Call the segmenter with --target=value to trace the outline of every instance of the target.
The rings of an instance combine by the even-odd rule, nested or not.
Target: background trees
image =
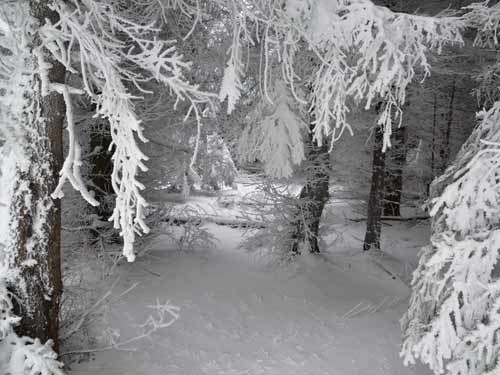
[[[152,124],[167,121],[168,138],[152,142],[162,149],[169,149],[169,155],[180,155],[172,164],[172,171],[166,183],[175,184],[174,178],[177,174],[185,188],[188,178],[195,179],[203,168],[198,161],[204,141],[208,152],[211,131],[227,134],[214,120],[221,107],[231,113],[236,111],[251,124],[242,132],[241,160],[261,160],[267,174],[275,178],[288,178],[302,164],[306,181],[294,207],[290,222],[289,251],[297,254],[304,245],[312,252],[318,252],[318,227],[324,205],[328,198],[330,160],[328,153],[344,133],[354,131],[349,118],[350,109],[361,105],[368,109],[379,103],[374,140],[374,180],[371,203],[374,213],[365,247],[380,247],[380,218],[382,211],[385,153],[392,144],[391,135],[400,124],[408,89],[420,72],[425,76],[430,74],[429,49],[440,53],[447,45],[462,45],[461,31],[469,21],[480,26],[489,10],[479,4],[469,18],[447,15],[428,17],[395,12],[366,0],[309,2],[292,0],[281,2],[258,0],[253,2],[216,0],[206,3],[186,1],[150,1],[142,2],[95,0],[30,2],[32,13],[41,23],[29,33],[23,18],[27,20],[28,2],[7,2],[1,19],[2,37],[10,52],[2,52],[3,111],[8,115],[7,131],[2,132],[5,173],[2,178],[16,181],[17,185],[7,182],[7,212],[12,218],[2,235],[9,272],[3,284],[37,274],[33,286],[36,304],[24,303],[18,309],[23,316],[29,316],[22,308],[33,307],[34,322],[41,319],[34,314],[50,315],[54,321],[25,331],[44,340],[43,333],[56,338],[58,296],[60,292],[57,207],[49,197],[61,198],[66,180],[92,205],[97,205],[99,195],[90,190],[81,173],[83,154],[75,121],[73,100],[76,95],[86,95],[95,113],[109,128],[112,169],[109,179],[115,195],[111,219],[123,238],[123,254],[130,262],[136,258],[133,247],[137,234],[148,232],[144,212],[147,205],[138,176],[147,170],[147,157],[136,140],[146,141],[142,119]],[[454,77],[445,119],[444,142],[438,153],[444,161],[450,156],[450,137],[457,85]],[[60,157],[63,110],[68,134],[68,152],[56,187],[57,162]],[[259,113],[249,115],[246,109],[239,109],[240,102],[251,101],[260,97]],[[402,156],[398,156],[393,196],[399,200]],[[228,50],[227,58],[223,60],[220,53],[197,55],[209,45]],[[3,313],[14,323],[10,296],[4,291],[2,299],[7,307]],[[184,50],[188,57],[204,59],[204,64],[190,64],[178,51]],[[496,33],[495,22],[489,22],[481,35]],[[7,94],[14,91],[12,87],[24,89],[13,103]],[[496,114],[495,110],[485,114],[486,122],[493,124]],[[190,39],[193,34],[204,30],[206,38]],[[52,306],[46,306],[45,295],[52,294]],[[174,38],[186,39],[178,50]],[[19,69],[28,60],[33,70]],[[177,16],[180,21],[172,26],[167,22]],[[64,79],[65,72],[74,76],[74,81]],[[175,109],[182,113],[183,120],[173,115]],[[230,29],[230,41],[222,36]],[[149,110],[156,105],[163,113]],[[400,135],[399,144],[405,144],[405,137]],[[98,180],[93,184],[104,191]],[[53,276],[50,288],[45,282]]]

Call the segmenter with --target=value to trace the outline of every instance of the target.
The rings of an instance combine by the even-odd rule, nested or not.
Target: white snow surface
[[[146,306],[154,304],[157,298],[162,304],[168,300],[180,307],[180,317],[171,327],[157,332],[148,340],[133,343],[127,350],[115,350],[96,353],[91,361],[71,365],[70,374],[126,375],[130,374],[165,375],[261,375],[352,375],[357,374],[384,375],[429,374],[423,366],[405,368],[399,356],[401,338],[399,320],[407,307],[409,290],[405,283],[405,267],[413,267],[418,249],[428,230],[425,225],[392,224],[383,228],[392,238],[383,242],[389,254],[381,256],[362,253],[357,237],[362,236],[364,224],[342,221],[337,224],[342,236],[332,234],[330,248],[319,256],[303,255],[292,263],[278,265],[260,253],[250,253],[238,247],[243,231],[209,222],[206,226],[219,242],[217,248],[200,251],[180,252],[171,239],[160,237],[150,245],[149,251],[132,264],[121,264],[117,271],[120,277],[117,294],[136,283],[140,284],[111,306],[108,325],[119,331],[124,340],[137,333],[137,323],[143,321],[149,313]],[[343,219],[348,206],[344,203],[333,201],[330,207]]]

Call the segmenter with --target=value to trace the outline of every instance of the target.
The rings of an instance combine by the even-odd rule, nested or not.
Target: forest
[[[487,0],[0,0],[0,375],[147,375],[356,375],[500,375],[500,186],[500,2]]]

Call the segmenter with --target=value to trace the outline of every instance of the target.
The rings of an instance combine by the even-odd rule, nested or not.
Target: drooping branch
[[[143,212],[146,202],[140,192],[144,187],[136,178],[138,173],[147,169],[145,162],[149,158],[137,147],[136,138],[144,142],[141,123],[134,110],[134,101],[140,99],[130,91],[133,87],[140,93],[147,93],[146,85],[149,80],[153,79],[165,85],[176,99],[176,103],[186,100],[190,104],[185,118],[194,113],[196,121],[201,121],[199,106],[211,103],[211,96],[186,80],[183,73],[191,67],[177,52],[173,41],[161,41],[154,37],[160,31],[151,24],[143,24],[123,16],[112,1],[72,0],[65,2],[54,2],[54,8],[60,16],[60,20],[54,24],[49,23],[40,30],[44,48],[48,51],[71,72],[79,74],[82,79],[82,90],[96,105],[96,116],[108,119],[112,139],[113,163],[112,184],[116,194],[116,204],[112,219],[124,238],[124,254],[130,262],[134,259],[133,246],[136,234],[149,231],[143,219]],[[70,135],[70,151],[61,174],[61,182],[55,194],[56,198],[62,196],[62,184],[68,179],[90,204],[98,204],[79,176],[79,147],[71,122],[71,106],[68,106],[68,131]],[[62,88],[67,104],[70,104],[69,88]],[[48,84],[49,89],[58,89]],[[71,93],[80,93],[72,89]]]
[[[427,54],[431,51],[441,52],[443,46],[463,43],[461,33],[465,23],[463,19],[452,14],[433,17],[427,17],[395,12],[366,0],[332,1],[317,1],[313,7],[308,7],[306,2],[285,1],[285,5],[261,0],[248,5],[235,1],[230,4],[237,4],[238,33],[255,36],[246,38],[251,41],[255,40],[260,44],[262,53],[261,61],[263,66],[261,70],[262,95],[270,100],[267,81],[270,66],[277,63],[281,65],[282,78],[291,88],[293,96],[301,103],[309,103],[314,112],[314,140],[320,145],[326,140],[333,145],[346,131],[351,134],[353,130],[348,121],[348,114],[353,103],[361,103],[368,109],[376,100],[385,102],[377,123],[383,130],[383,150],[390,146],[392,129],[400,123],[408,85],[414,80],[416,72],[420,70],[426,76],[431,72]],[[306,46],[315,56],[315,66],[304,72],[304,63],[298,56]],[[301,97],[294,87],[298,83],[311,85],[312,89],[308,97]],[[224,81],[235,83],[233,70],[227,70]],[[235,38],[238,45],[246,39]],[[223,93],[231,92],[223,85]],[[253,31],[248,25],[255,25]],[[300,77],[300,73],[304,73],[306,77]]]

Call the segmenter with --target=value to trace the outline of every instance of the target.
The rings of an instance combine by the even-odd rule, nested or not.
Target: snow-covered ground
[[[418,247],[425,243],[427,229],[424,224],[396,223],[383,227],[387,256],[369,255],[360,251],[364,224],[343,219],[338,221],[338,233],[330,235],[332,242],[327,251],[318,256],[304,255],[292,263],[278,265],[260,253],[250,253],[238,247],[243,230],[208,223],[206,227],[218,240],[216,248],[181,252],[170,238],[159,236],[149,247],[147,253],[132,264],[122,263],[116,271],[120,278],[114,293],[119,294],[137,283],[136,287],[110,306],[106,325],[118,330],[123,341],[141,331],[138,325],[150,314],[147,306],[168,300],[180,308],[180,316],[172,326],[158,331],[148,340],[137,341],[121,350],[113,350],[95,353],[91,360],[71,365],[73,375],[99,374],[104,375],[124,374],[173,375],[234,375],[238,374],[261,375],[352,375],[356,374],[387,375],[428,374],[424,367],[405,368],[398,354],[401,339],[398,321],[406,308],[409,290],[405,282],[411,267],[415,264]],[[341,216],[350,208],[345,202],[332,201],[330,208]]]

